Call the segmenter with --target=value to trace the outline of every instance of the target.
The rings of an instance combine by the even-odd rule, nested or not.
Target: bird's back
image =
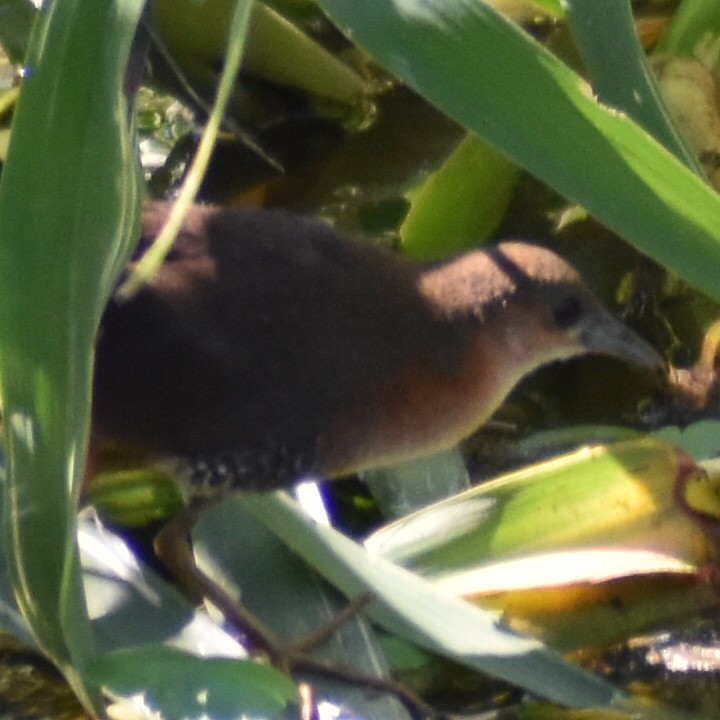
[[[316,467],[317,445],[336,412],[361,398],[374,382],[391,374],[405,357],[424,354],[423,347],[432,346],[430,310],[417,291],[417,271],[387,251],[340,235],[324,224],[285,213],[239,209],[218,211],[195,206],[166,263],[148,285],[130,300],[113,299],[104,316],[97,351],[94,407],[96,431],[156,453],[185,456],[254,455],[274,473],[290,462],[289,473]],[[144,239],[151,240],[167,212],[167,205],[150,203],[144,217]]]

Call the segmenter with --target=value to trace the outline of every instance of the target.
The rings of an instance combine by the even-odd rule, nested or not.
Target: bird
[[[326,664],[308,655],[306,643],[287,644],[197,566],[187,540],[193,525],[206,507],[231,493],[283,489],[308,475],[331,479],[432,454],[455,445],[487,421],[519,381],[543,365],[592,352],[612,356],[654,372],[663,372],[661,355],[604,308],[573,267],[552,250],[520,240],[507,241],[430,264],[415,264],[388,248],[339,231],[322,221],[284,211],[194,204],[190,209],[172,248],[156,274],[134,294],[115,293],[104,311],[96,344],[88,467],[93,468],[104,447],[123,448],[129,455],[168,467],[182,488],[188,504],[165,525],[154,541],[157,555],[186,590],[213,603],[250,648],[281,668],[319,672],[393,693],[416,711],[428,706],[399,685]],[[167,201],[146,202],[136,258],[153,243],[171,211]]]
[[[608,355],[655,372],[664,366],[656,350],[612,315],[589,289],[578,272],[552,249],[513,239],[430,264],[415,264],[390,249],[337,230],[324,221],[283,211],[195,204],[190,209],[171,250],[157,274],[132,297],[113,296],[103,315],[95,353],[91,453],[109,442],[173,464],[187,498],[219,498],[232,491],[263,491],[286,487],[306,475],[335,478],[428,455],[453,446],[485,423],[520,380],[543,365],[590,353]],[[152,243],[171,210],[169,201],[147,201],[144,206],[139,254]]]

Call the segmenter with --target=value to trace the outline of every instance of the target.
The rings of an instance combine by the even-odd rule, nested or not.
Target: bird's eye
[[[583,314],[583,307],[579,298],[575,295],[568,295],[561,299],[553,308],[553,318],[556,324],[559,328],[566,329],[571,327],[577,323]]]

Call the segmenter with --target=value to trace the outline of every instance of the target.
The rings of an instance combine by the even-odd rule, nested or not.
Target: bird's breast
[[[391,377],[359,393],[352,409],[340,414],[323,439],[328,459],[327,474],[334,475],[395,464],[452,447],[470,434],[489,418],[502,402],[517,380],[505,365],[498,349],[490,341],[473,341],[463,354],[461,362],[450,369],[424,363],[419,357],[398,368]]]

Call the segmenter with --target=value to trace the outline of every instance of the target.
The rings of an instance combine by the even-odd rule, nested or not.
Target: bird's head
[[[602,305],[572,266],[552,251],[520,241],[508,241],[488,250],[468,253],[427,270],[421,278],[421,291],[446,318],[478,330],[476,336],[488,339],[509,368],[515,363],[518,377],[545,363],[587,353],[613,356],[633,364],[657,370],[662,368],[662,359],[652,347],[619,321]]]

